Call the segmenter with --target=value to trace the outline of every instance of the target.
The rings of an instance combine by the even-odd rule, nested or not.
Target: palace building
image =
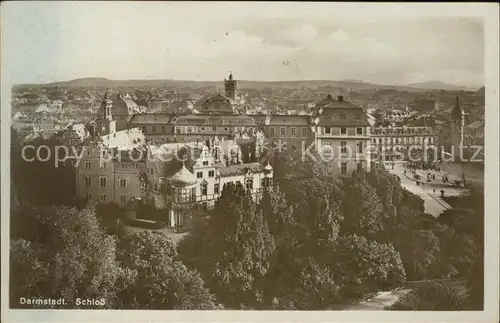
[[[179,231],[184,230],[184,225],[198,208],[212,209],[226,183],[240,183],[258,199],[264,187],[272,186],[273,170],[270,165],[265,166],[256,162],[244,162],[246,154],[256,156],[257,151],[245,150],[239,148],[243,140],[258,141],[258,136],[251,138],[242,134],[251,132],[256,128],[254,120],[246,116],[228,115],[193,115],[180,115],[176,116],[136,114],[129,118],[128,127],[136,124],[140,126],[117,131],[117,120],[114,115],[113,102],[107,95],[97,116],[92,136],[85,139],[77,169],[77,198],[83,200],[94,200],[100,203],[113,202],[126,210],[129,221],[141,217],[141,205],[148,205],[161,211],[167,224]],[[179,169],[169,162],[179,156],[178,151],[183,148],[193,152],[190,157],[194,164],[189,169],[185,164]],[[169,143],[154,143],[155,135],[168,136],[167,129],[172,131],[174,140]],[[129,122],[135,118],[137,123]]]
[[[369,149],[370,145],[370,125],[366,114],[362,108],[344,100],[343,96],[339,95],[335,100],[330,94],[327,97],[316,104],[311,117],[311,128],[314,138],[314,148],[324,159],[332,161],[332,165],[334,172],[342,176],[350,175],[353,171],[361,169],[368,171],[370,170],[371,164]]]

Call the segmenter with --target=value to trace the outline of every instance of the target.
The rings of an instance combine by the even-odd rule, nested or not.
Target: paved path
[[[400,177],[402,187],[419,196],[423,199],[424,203],[425,212],[430,214],[437,218],[444,210],[451,208],[451,206],[439,197],[440,195],[440,191],[443,190],[446,196],[453,196],[460,195],[465,192],[465,190],[451,187],[450,185],[443,186],[438,179],[431,184],[424,182],[417,186],[415,180],[409,176],[413,176],[409,170],[407,170],[407,177],[404,173],[405,167],[401,164],[396,164],[392,170],[392,166],[387,166],[387,169],[392,173]],[[421,179],[425,181],[425,178]]]
[[[482,190],[484,187],[484,172],[473,165],[465,163],[461,164],[453,163],[442,163],[442,166],[445,172],[449,173],[453,176],[462,179],[462,171],[464,172],[465,176],[466,183],[472,185],[476,188]]]
[[[408,293],[412,289],[401,289],[393,291],[385,292],[379,292],[376,296],[372,298],[354,305],[349,305],[345,310],[355,311],[364,310],[379,310],[379,311],[383,310],[387,307],[393,305],[401,297]]]

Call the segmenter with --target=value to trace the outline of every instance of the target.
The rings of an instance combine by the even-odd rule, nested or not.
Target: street
[[[385,164],[390,173],[397,175],[401,180],[402,187],[422,198],[424,201],[425,212],[430,214],[437,218],[444,210],[451,208],[451,206],[439,197],[441,193],[439,192],[443,189],[445,196],[455,196],[463,194],[465,191],[464,189],[456,188],[440,183],[441,177],[437,176],[435,180],[431,183],[425,182],[426,178],[422,176],[427,171],[419,170],[418,172],[421,176],[421,184],[417,185],[415,180],[411,178],[414,176],[409,169],[405,168],[404,164],[400,163],[396,163],[393,170],[391,164]]]

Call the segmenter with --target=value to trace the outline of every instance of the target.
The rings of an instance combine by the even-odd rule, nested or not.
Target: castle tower
[[[113,102],[110,98],[108,92],[106,91],[104,98],[97,113],[95,134],[102,136],[116,132],[116,122],[117,121],[113,120],[112,111]]]
[[[465,118],[465,114],[460,104],[458,95],[456,99],[456,103],[451,113],[451,131],[452,147],[463,147],[464,128]]]
[[[229,98],[230,100],[235,101],[236,101],[236,96],[237,84],[236,80],[233,79],[233,76],[231,72],[229,75],[229,79],[225,79],[224,81],[225,89],[225,96]]]

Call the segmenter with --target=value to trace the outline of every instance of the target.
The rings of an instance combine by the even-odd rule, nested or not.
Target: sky
[[[473,15],[474,10],[461,12],[462,17],[442,6],[419,4],[406,5],[355,3],[267,3],[237,2],[233,3],[100,2],[10,2],[2,4],[2,17],[3,69],[13,83],[43,83],[87,77],[104,77],[110,79],[143,79],[222,80],[231,71],[237,79],[264,81],[311,80],[338,80],[353,79],[382,84],[408,84],[426,81],[440,81],[453,84],[474,86],[484,84],[484,47],[483,19],[476,17],[463,17],[463,12]]]

